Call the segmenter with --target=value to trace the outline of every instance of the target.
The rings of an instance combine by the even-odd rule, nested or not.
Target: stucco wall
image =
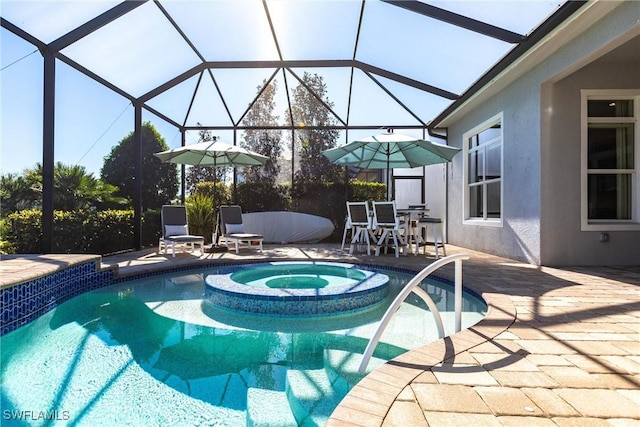
[[[581,36],[570,41],[495,95],[466,114],[459,117],[448,127],[448,144],[461,147],[463,134],[497,114],[503,111],[503,226],[499,228],[463,224],[463,154],[456,156],[453,163],[453,174],[449,174],[449,194],[448,231],[449,241],[454,244],[539,265],[640,264],[640,234],[627,232],[610,233],[611,238],[608,244],[599,243],[596,233],[580,233],[580,88],[640,87],[636,82],[640,76],[635,68],[622,73],[613,73],[606,66],[594,65],[583,67],[591,61],[594,52],[628,31],[636,31],[640,14],[640,2],[625,2],[595,24],[585,29]]]
[[[621,265],[640,264],[640,231],[609,231],[609,241],[600,243],[599,237],[600,231],[581,231],[581,205],[580,156],[581,143],[580,134],[580,113],[581,89],[621,89],[640,88],[640,61],[620,63],[593,63],[554,84],[550,84],[545,87],[543,99],[548,111],[553,111],[544,120],[548,120],[548,127],[551,131],[542,140],[542,186],[544,195],[542,213],[541,260],[544,265]]]
[[[539,263],[540,202],[539,135],[540,126],[539,119],[539,92],[536,88],[536,83],[529,78],[524,78],[512,85],[449,128],[449,144],[462,148],[463,134],[499,113],[503,111],[503,227],[463,225],[463,153],[454,158],[453,173],[449,175],[449,212],[448,233],[449,241],[453,244],[537,264]],[[519,108],[510,108],[516,104]]]

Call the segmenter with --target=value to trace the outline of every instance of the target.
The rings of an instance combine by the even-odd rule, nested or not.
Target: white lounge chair
[[[159,240],[158,252],[160,253],[164,247],[164,253],[167,254],[167,248],[171,245],[172,252],[172,256],[175,257],[176,249],[182,247],[189,247],[192,253],[195,249],[195,245],[200,245],[200,254],[203,254],[204,237],[189,234],[186,207],[181,205],[163,205],[161,211],[162,235]]]
[[[241,244],[246,244],[251,249],[254,244],[259,247],[261,253],[263,250],[263,235],[254,233],[249,233],[245,232],[242,216],[242,210],[240,206],[235,205],[233,206],[220,206],[221,229],[222,233],[220,240],[221,244],[235,243],[235,252],[239,254],[239,248]]]

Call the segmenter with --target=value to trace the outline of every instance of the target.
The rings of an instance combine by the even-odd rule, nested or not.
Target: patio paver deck
[[[404,354],[377,369],[353,388],[328,420],[327,427],[366,426],[519,426],[583,426],[587,425],[640,426],[640,267],[586,267],[564,268],[537,267],[511,260],[447,245],[448,254],[466,252],[472,256],[463,266],[464,285],[481,294],[489,304],[488,316],[472,328]],[[282,259],[360,260],[365,263],[388,265],[419,271],[435,259],[423,256],[350,256],[335,245],[265,246],[264,254],[246,250],[237,255],[231,252],[199,255],[184,253],[172,258],[150,250],[102,258],[103,267],[116,267],[121,277],[200,263]],[[3,287],[31,276],[33,271],[45,271],[65,262],[63,255],[53,257],[39,256],[3,257],[0,267]],[[453,266],[449,264],[436,274],[452,280]]]

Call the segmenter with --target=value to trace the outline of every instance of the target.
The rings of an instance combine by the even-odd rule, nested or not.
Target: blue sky
[[[64,64],[58,62],[56,68],[56,123],[55,127],[56,159],[68,164],[79,164],[98,175],[104,156],[108,154],[112,147],[134,129],[134,109],[129,101]],[[42,161],[42,112],[43,62],[41,54],[31,45],[3,30],[1,55],[3,67],[13,58],[25,58],[1,71],[2,104],[0,112],[2,119],[1,150],[2,173],[21,173],[25,168],[29,168]],[[169,145],[180,145],[181,137],[177,129],[145,111],[142,119],[152,121]]]
[[[459,94],[510,49],[510,45],[433,20],[425,26],[425,18],[383,3],[367,1],[356,58],[368,63]],[[153,1],[148,3],[63,50],[64,54],[135,96],[139,96],[201,61],[173,29]],[[129,101],[63,63],[56,61],[56,90],[55,159],[67,164],[80,164],[98,176],[104,158],[113,146],[133,130],[133,109]],[[2,173],[19,173],[42,161],[42,112],[43,58],[35,47],[1,27],[0,32],[0,144],[0,168]],[[214,0],[160,2],[207,60],[277,59],[277,49],[271,37],[261,1],[252,0]],[[269,8],[284,59],[348,59],[352,56],[361,2],[353,0],[268,0]],[[149,105],[178,122],[227,125],[239,119],[262,81],[270,76],[274,70],[214,70],[214,77],[230,111],[226,110],[209,75],[203,76],[188,117],[185,116],[200,76],[195,76],[150,101]],[[120,2],[103,0],[76,2],[64,1],[0,0],[0,16],[48,44],[80,24]],[[432,4],[523,34],[557,8],[559,1],[513,1],[440,1]],[[355,72],[350,117],[351,124],[417,123],[403,108],[362,72]],[[398,99],[428,121],[448,105],[447,100],[380,77],[379,81],[390,89]],[[323,76],[336,112],[346,116],[350,73],[348,69],[295,69],[294,73],[317,72]],[[177,128],[143,109],[143,120],[154,124],[171,147],[180,146],[181,137]],[[284,121],[285,96],[283,77],[277,77],[280,90],[276,114]],[[375,133],[371,131],[351,131],[348,140]],[[233,142],[231,131],[214,131],[222,139]],[[197,142],[196,132],[187,135],[187,143]],[[343,133],[341,143],[349,142]]]

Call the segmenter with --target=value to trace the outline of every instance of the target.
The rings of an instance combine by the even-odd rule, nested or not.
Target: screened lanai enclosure
[[[130,153],[133,194],[132,248],[141,248],[141,224],[144,211],[143,190],[150,184],[144,169],[159,167],[143,150],[143,129],[150,124],[171,149],[213,137],[269,155],[274,184],[288,183],[291,193],[301,181],[384,181],[387,173],[331,165],[321,151],[388,130],[447,144],[446,129],[433,129],[429,124],[458,108],[474,95],[474,90],[503,72],[530,48],[586,2],[531,0],[514,1],[266,0],[26,1],[1,1],[2,117],[2,172],[4,177],[38,165],[41,176],[42,253],[52,252],[54,231],[54,173],[57,163],[81,167],[97,176],[104,171],[104,162],[121,140],[130,135],[134,148]],[[230,186],[266,176],[266,171],[237,169],[220,175]],[[423,166],[415,171],[394,171],[391,177],[418,176],[422,201],[428,184]],[[187,167],[177,167],[179,194],[185,201]]]

